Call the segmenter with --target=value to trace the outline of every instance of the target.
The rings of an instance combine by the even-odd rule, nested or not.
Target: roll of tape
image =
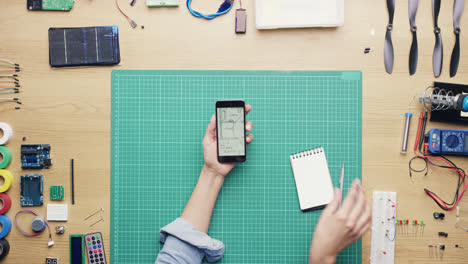
[[[13,181],[13,177],[10,171],[4,169],[0,169],[0,177],[3,177],[4,179],[4,183],[1,187],[0,185],[0,193],[2,193],[6,191],[10,188]]]
[[[0,145],[3,145],[9,142],[13,135],[13,131],[10,125],[6,123],[2,122],[0,122],[0,129],[3,133],[3,135],[0,139]]]
[[[12,154],[8,147],[2,146],[0,146],[0,155],[2,156],[2,160],[0,163],[0,169],[3,169],[7,167],[10,163],[12,159]]]
[[[11,205],[11,200],[10,196],[6,193],[0,193],[0,200],[2,201],[3,205],[1,209],[0,210],[0,215],[4,214],[10,209]]]
[[[8,235],[8,234],[11,230],[12,223],[9,217],[5,215],[0,215],[0,223],[2,227],[2,229],[0,232],[0,239],[3,238]]]
[[[10,249],[10,246],[7,240],[5,239],[0,239],[0,260],[4,259],[8,254]]]

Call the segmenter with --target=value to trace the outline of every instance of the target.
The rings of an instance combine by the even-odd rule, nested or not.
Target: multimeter
[[[435,154],[468,155],[468,130],[448,129],[432,129],[428,131],[428,142],[429,144],[428,149],[431,153]]]

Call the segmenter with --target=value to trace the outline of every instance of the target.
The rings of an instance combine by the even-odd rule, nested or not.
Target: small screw
[[[25,140],[28,138],[24,137],[22,139],[23,141],[27,141]]]

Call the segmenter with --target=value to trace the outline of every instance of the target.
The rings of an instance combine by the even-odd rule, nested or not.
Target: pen
[[[343,193],[343,189],[344,173],[344,162],[341,169],[339,184],[340,184],[340,188],[341,196],[344,194]],[[341,206],[342,197],[341,198],[340,205]]]

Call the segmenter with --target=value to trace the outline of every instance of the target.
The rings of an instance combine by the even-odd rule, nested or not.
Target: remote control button
[[[95,240],[95,237],[92,237],[92,240]]]
[[[89,245],[88,250],[92,251],[92,247],[90,246]],[[91,253],[92,253],[92,252],[91,251]]]
[[[92,244],[95,245],[96,243],[96,241],[93,241]]]
[[[101,253],[98,255],[101,257],[104,255]]]
[[[98,254],[93,255],[96,257],[94,258],[98,258]]]
[[[100,258],[100,261],[103,261],[103,258]]]
[[[95,257],[91,254],[90,257],[91,258]]]
[[[94,252],[91,250],[90,249],[89,254],[92,254]]]
[[[100,236],[98,235],[95,236],[97,237],[95,238],[100,239]]]
[[[91,242],[88,242],[88,246],[91,246],[92,245]]]
[[[102,249],[97,250],[101,253],[102,251]]]
[[[94,246],[93,245],[93,249],[96,249],[98,247]]]
[[[101,248],[101,245],[98,245],[98,248]]]
[[[100,243],[102,242],[99,240],[97,240],[98,245]]]
[[[94,253],[97,253],[97,250],[94,250]]]
[[[92,263],[94,263],[94,260],[89,261]]]
[[[92,240],[88,237],[87,240],[88,241]]]

